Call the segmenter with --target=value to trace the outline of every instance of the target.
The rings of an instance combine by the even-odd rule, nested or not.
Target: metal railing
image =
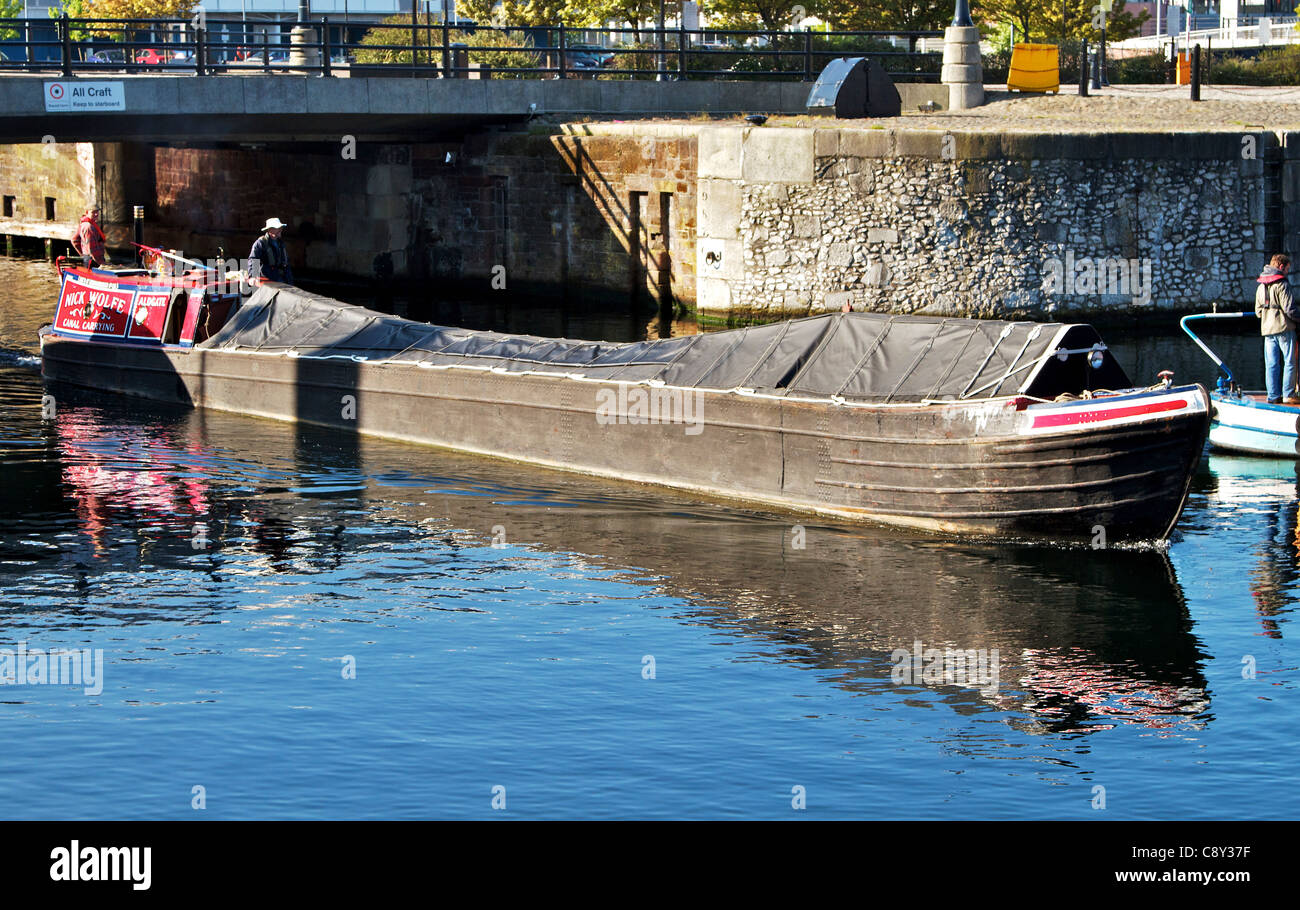
[[[0,42],[0,73],[56,73],[66,78],[110,73],[222,75],[290,73],[326,76],[399,75],[443,78],[780,79],[812,81],[830,59],[845,56],[871,56],[899,81],[938,81],[942,54],[916,45],[942,35],[939,31],[774,32],[754,30],[641,29],[648,42],[606,48],[572,41],[588,30],[565,27],[468,26],[437,22],[386,22],[371,27],[356,41],[360,27],[323,18],[293,24],[292,41],[280,25],[206,19],[208,29],[186,19],[71,19],[65,16],[58,19],[0,19],[0,32],[12,31],[17,37]]]
[[[1116,48],[1143,48],[1152,49],[1164,47],[1175,41],[1180,46],[1213,41],[1217,46],[1238,48],[1285,45],[1300,41],[1300,31],[1296,30],[1300,18],[1295,15],[1245,15],[1237,17],[1199,16],[1193,18],[1190,29],[1184,29],[1176,36],[1161,34],[1136,37],[1113,43]]]

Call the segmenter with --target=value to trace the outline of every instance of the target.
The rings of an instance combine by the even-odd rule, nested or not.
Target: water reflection
[[[1253,563],[1249,574],[1250,590],[1263,636],[1282,639],[1282,625],[1279,620],[1297,601],[1295,592],[1300,581],[1300,478],[1297,462],[1271,459],[1214,454],[1208,460],[1209,485],[1208,492],[1212,500],[1244,513],[1255,512],[1260,515],[1265,535],[1252,551]]]
[[[701,502],[670,491],[620,484],[423,448],[211,412],[106,404],[90,393],[61,389],[47,460],[58,480],[30,478],[60,491],[28,503],[46,541],[59,538],[58,547],[26,546],[32,537],[3,524],[0,581],[6,591],[79,579],[67,595],[63,625],[126,619],[126,614],[90,608],[85,592],[93,581],[130,572],[151,591],[148,609],[135,604],[129,614],[202,622],[229,608],[222,586],[235,574],[265,586],[283,575],[290,590],[305,577],[353,568],[358,593],[382,601],[389,585],[455,568],[466,554],[487,554],[482,572],[504,571],[501,562],[522,554],[563,555],[580,571],[606,572],[687,605],[684,620],[762,644],[759,658],[804,667],[850,692],[938,702],[961,715],[1002,711],[1017,728],[1040,733],[1085,733],[1124,724],[1193,728],[1204,722],[1208,701],[1203,661],[1179,584],[1163,551],[1086,551],[949,541],[860,526],[817,525],[805,517],[762,514]],[[997,687],[955,681],[894,683],[895,650],[925,648],[998,652]],[[1283,534],[1296,535],[1293,509]]]

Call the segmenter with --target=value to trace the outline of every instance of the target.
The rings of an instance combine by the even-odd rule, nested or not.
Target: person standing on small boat
[[[284,246],[280,238],[285,225],[277,218],[269,218],[264,225],[263,232],[254,243],[249,253],[250,267],[254,276],[287,284],[293,284],[293,275]],[[255,259],[257,266],[251,265]]]
[[[82,258],[87,268],[103,265],[106,260],[105,242],[106,238],[98,223],[100,212],[99,207],[90,207],[82,217],[72,242],[74,248]]]
[[[1296,346],[1294,327],[1300,320],[1300,312],[1287,280],[1291,262],[1288,255],[1280,253],[1274,255],[1257,280],[1255,311],[1261,322],[1261,333],[1264,337],[1265,377],[1268,403],[1282,403],[1284,389],[1288,395],[1285,404],[1300,404],[1300,399],[1294,395]]]

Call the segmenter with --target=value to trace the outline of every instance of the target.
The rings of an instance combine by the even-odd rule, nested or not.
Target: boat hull
[[[1169,534],[1181,510],[1209,425],[1207,392],[1195,385],[1059,406],[1007,399],[967,403],[864,406],[837,402],[699,389],[671,389],[536,373],[359,362],[348,358],[316,359],[197,348],[185,350],[75,340],[48,333],[41,337],[47,379],[113,392],[404,440],[842,518],[868,519],[940,532],[1103,542],[1161,539]],[[668,419],[646,419],[644,404],[653,395],[664,403]]]
[[[1218,391],[1211,393],[1213,417],[1209,438],[1212,446],[1222,450],[1272,457],[1294,459],[1300,456],[1300,407],[1269,403],[1244,395],[1227,395]]]

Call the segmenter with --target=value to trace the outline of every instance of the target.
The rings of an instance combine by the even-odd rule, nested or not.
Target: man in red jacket
[[[106,261],[105,246],[105,236],[98,223],[100,211],[98,207],[89,208],[81,219],[77,232],[73,240],[74,249],[82,256],[87,267],[101,265]]]
[[[1287,395],[1285,404],[1300,404],[1293,390],[1295,382],[1295,346],[1294,327],[1300,320],[1300,309],[1287,281],[1291,263],[1289,256],[1280,253],[1273,256],[1257,281],[1255,312],[1261,321],[1261,332],[1264,342],[1265,376],[1268,403],[1282,403],[1283,394]]]

